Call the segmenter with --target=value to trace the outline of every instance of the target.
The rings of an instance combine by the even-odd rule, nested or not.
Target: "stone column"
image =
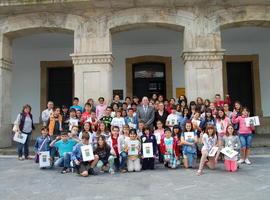
[[[74,67],[75,93],[74,95],[79,98],[81,102],[86,102],[88,98],[92,98],[96,101],[100,97],[104,97],[107,102],[111,101],[112,97],[112,66],[113,58],[111,53],[110,53],[80,54],[72,54],[71,56],[73,60]]]
[[[11,82],[12,70],[11,72],[12,67],[11,56],[11,41],[2,34],[0,36],[0,148],[8,147],[11,146],[11,133],[12,129],[11,122]]]
[[[214,95],[218,93],[223,96],[223,65],[222,61],[223,57],[223,51],[190,51],[186,52],[183,52],[182,57],[184,61],[185,65],[185,79],[186,95],[189,101],[194,100],[198,97],[213,99]]]

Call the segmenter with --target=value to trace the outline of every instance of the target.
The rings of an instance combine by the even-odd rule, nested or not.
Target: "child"
[[[218,112],[218,114],[216,120],[216,127],[218,135],[219,146],[223,145],[222,144],[222,139],[226,132],[227,126],[230,125],[230,120],[226,115],[223,109],[219,109]]]
[[[82,143],[78,143],[73,149],[71,156],[71,160],[75,163],[76,167],[78,170],[78,172],[81,176],[86,177],[90,175],[96,175],[96,173],[94,170],[94,168],[97,164],[99,159],[97,155],[94,156],[94,160],[90,161],[83,161],[83,159],[81,149],[82,146],[90,144],[89,143],[89,133],[87,132],[83,132],[81,137],[82,139]]]
[[[247,108],[243,108],[242,113],[242,115],[237,117],[237,115],[235,112],[233,113],[232,122],[235,124],[239,123],[239,137],[241,144],[241,159],[237,162],[240,164],[244,163],[244,162],[249,165],[251,164],[251,163],[248,158],[249,157],[251,144],[252,138],[252,133],[254,130],[254,126],[251,125],[250,127],[247,126],[245,120],[245,119],[249,117],[249,111]]]
[[[89,118],[91,117],[91,111],[92,107],[90,103],[86,103],[84,107],[84,112],[82,114],[81,119],[81,123],[84,124],[88,119]]]
[[[196,111],[193,116],[192,120],[191,121],[193,125],[193,129],[196,133],[199,137],[199,135],[200,131],[201,133],[200,122],[201,124],[200,115],[201,115],[199,111]]]
[[[97,167],[101,169],[101,172],[107,171],[111,174],[114,174],[114,168],[113,170],[114,164],[114,158],[111,154],[111,149],[109,145],[107,144],[106,139],[104,136],[99,136],[98,139],[97,147],[94,152],[94,155],[97,155],[99,159],[98,164],[97,162]]]
[[[239,138],[236,134],[236,133],[233,126],[231,125],[230,124],[227,128],[226,133],[223,138],[223,144],[224,147],[228,147],[232,149],[237,151],[239,150],[241,146]],[[237,171],[238,166],[237,163],[237,156],[232,157],[234,158],[230,158],[226,156],[225,155],[225,160],[224,165],[225,163],[225,169],[228,171],[233,172]]]
[[[132,129],[137,129],[138,125],[138,120],[137,116],[134,116],[134,110],[131,108],[129,108],[127,113],[127,117],[125,117],[125,124],[129,126],[131,130]]]
[[[92,139],[93,143],[93,148],[96,149],[98,141],[98,138],[101,136],[103,136],[107,138],[108,140],[109,136],[107,136],[105,123],[104,122],[100,122],[100,124],[99,124],[97,132],[94,132],[93,135],[93,141]]]
[[[126,152],[128,153],[127,166],[129,172],[134,172],[132,171],[139,172],[141,169],[140,158],[139,158],[141,146],[140,148],[140,142],[137,137],[137,133],[135,129],[131,129],[129,132],[129,134],[130,140],[127,142],[126,147]]]
[[[104,122],[107,130],[110,130],[111,124],[113,117],[112,119],[111,114],[112,109],[111,107],[107,107],[105,111],[105,112],[104,116],[99,120],[103,122]]]
[[[183,157],[184,167],[187,168],[191,168],[195,167],[196,160],[197,156],[197,150],[196,146],[197,140],[197,136],[193,129],[191,121],[187,121],[185,127],[185,131],[182,133],[181,138],[181,144],[183,147]]]
[[[106,105],[104,98],[103,97],[99,97],[98,101],[99,103],[96,107],[96,115],[99,120],[102,118],[105,111],[107,107],[107,103]]]
[[[209,157],[209,153],[213,147],[217,147],[218,145],[216,131],[214,126],[212,125],[207,125],[205,132],[202,136],[202,142],[203,146],[201,150],[201,158],[200,162],[199,169],[197,172],[197,175],[202,175],[202,171],[205,164],[210,168],[208,169],[215,169],[217,160],[218,158],[218,153],[215,154],[217,155],[213,157]],[[207,160],[207,156],[208,158],[210,160]]]
[[[206,108],[205,111],[204,117],[202,119],[200,125],[201,130],[205,131],[207,126],[210,125],[211,125],[215,126],[216,122],[214,116],[213,118],[212,112],[210,108]]]
[[[111,130],[111,135],[109,139],[108,138],[108,143],[111,149],[111,155],[114,156],[114,165],[116,170],[119,171],[120,167],[120,159],[118,143],[119,133],[120,130],[118,126],[113,126]]]
[[[118,150],[120,158],[120,163],[119,168],[120,172],[125,173],[126,171],[127,159],[126,146],[126,145],[130,139],[129,136],[129,127],[128,125],[124,125],[123,128],[123,134],[121,134],[118,138]]]
[[[80,140],[78,136],[78,132],[79,130],[78,126],[73,126],[70,133],[69,134],[69,138],[75,140],[76,142],[80,142]]]
[[[163,156],[164,162],[164,166],[167,167],[174,169],[177,167],[180,154],[179,155],[179,150],[176,139],[175,140],[172,136],[172,133],[170,128],[166,128],[165,131],[165,137],[161,139],[160,150]]]
[[[168,116],[166,122],[166,126],[167,126],[172,129],[174,125],[178,125],[179,123],[179,117],[177,113],[176,115],[176,105],[172,105],[170,114]]]
[[[79,120],[76,115],[76,110],[73,108],[71,108],[69,112],[70,114],[69,121],[68,119],[69,127],[69,131],[71,131],[72,126],[78,126],[79,124]]]
[[[80,110],[82,114],[83,110],[81,106],[79,106],[79,98],[75,97],[73,99],[73,104],[70,108],[70,109],[74,109],[77,110],[75,111]]]
[[[95,111],[91,111],[91,115],[90,118],[88,118],[86,122],[89,122],[91,126],[91,128],[95,133],[97,131],[98,127],[98,119],[97,119]]]
[[[82,140],[82,134],[84,133],[88,133],[89,137],[88,141],[90,142],[88,143],[92,145],[93,141],[93,133],[91,129],[90,123],[89,122],[85,122],[83,128],[84,129],[80,132],[79,136],[79,140]]]
[[[154,134],[156,138],[157,142],[158,154],[159,158],[159,162],[161,163],[165,162],[163,160],[163,157],[160,150],[160,146],[161,140],[164,136],[164,131],[163,124],[161,120],[159,120],[156,122],[156,126],[157,128],[154,132]]]
[[[51,114],[48,122],[49,134],[51,137],[52,135],[56,136],[60,135],[60,133],[62,130],[62,117],[60,113],[61,113],[61,111],[60,107],[56,107],[53,109],[53,113]]]
[[[116,116],[112,119],[111,124],[111,126],[117,126],[121,129],[119,130],[122,131],[124,124],[125,126],[125,121],[123,117],[121,116],[122,112],[119,108],[116,112]]]
[[[154,136],[151,132],[151,129],[149,127],[145,127],[143,131],[143,135],[141,137],[141,151],[143,156],[143,144],[146,143],[152,143],[153,149],[153,157],[151,158],[144,158],[142,155],[142,170],[146,170],[149,169],[154,170],[155,157],[157,150],[157,143],[155,135]]]
[[[41,136],[37,137],[34,147],[34,149],[36,153],[35,162],[38,163],[39,161],[39,155],[41,151],[50,151],[50,146],[49,146],[51,142],[51,140],[48,134],[48,129],[47,127],[43,127],[42,129],[41,127]]]
[[[138,126],[137,132],[137,136],[140,138],[143,134],[143,129],[145,125],[144,121],[140,120]]]
[[[68,122],[69,118],[69,114],[67,106],[63,105],[62,108],[62,113],[61,111],[62,119],[62,127],[64,131],[68,131],[69,127]]]
[[[56,166],[63,167],[61,173],[64,174],[69,172],[71,157],[71,153],[73,149],[73,148],[76,144],[76,141],[69,139],[68,134],[67,132],[62,132],[60,137],[59,135],[55,140],[54,140],[51,142],[50,147],[56,147],[59,153],[59,158],[55,163]]]

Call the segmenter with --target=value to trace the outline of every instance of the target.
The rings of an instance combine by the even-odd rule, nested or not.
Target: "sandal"
[[[197,172],[197,176],[201,176],[202,174],[202,170],[198,170]]]

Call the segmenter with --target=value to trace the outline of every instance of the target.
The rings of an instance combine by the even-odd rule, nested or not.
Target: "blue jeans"
[[[63,154],[63,157],[60,157],[60,158],[56,160],[55,165],[56,166],[61,167],[70,168],[71,156],[71,152],[67,152]]]
[[[125,169],[127,161],[127,153],[125,152],[121,152],[120,155],[120,167],[119,165],[120,170]]]
[[[241,142],[241,148],[250,148],[251,146],[251,142],[253,137],[251,132],[250,134],[239,134],[240,144]]]
[[[22,157],[24,151],[24,155],[26,159],[29,155],[29,145],[31,138],[31,133],[33,132],[27,133],[21,132],[28,135],[25,143],[24,144],[20,143],[18,143],[17,148],[18,146],[17,152],[18,150],[18,156],[21,157]]]

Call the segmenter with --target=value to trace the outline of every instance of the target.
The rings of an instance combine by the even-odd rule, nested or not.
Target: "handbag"
[[[35,156],[35,160],[34,158],[35,163],[39,163],[39,153],[45,143],[47,139],[47,136],[43,141]]]

